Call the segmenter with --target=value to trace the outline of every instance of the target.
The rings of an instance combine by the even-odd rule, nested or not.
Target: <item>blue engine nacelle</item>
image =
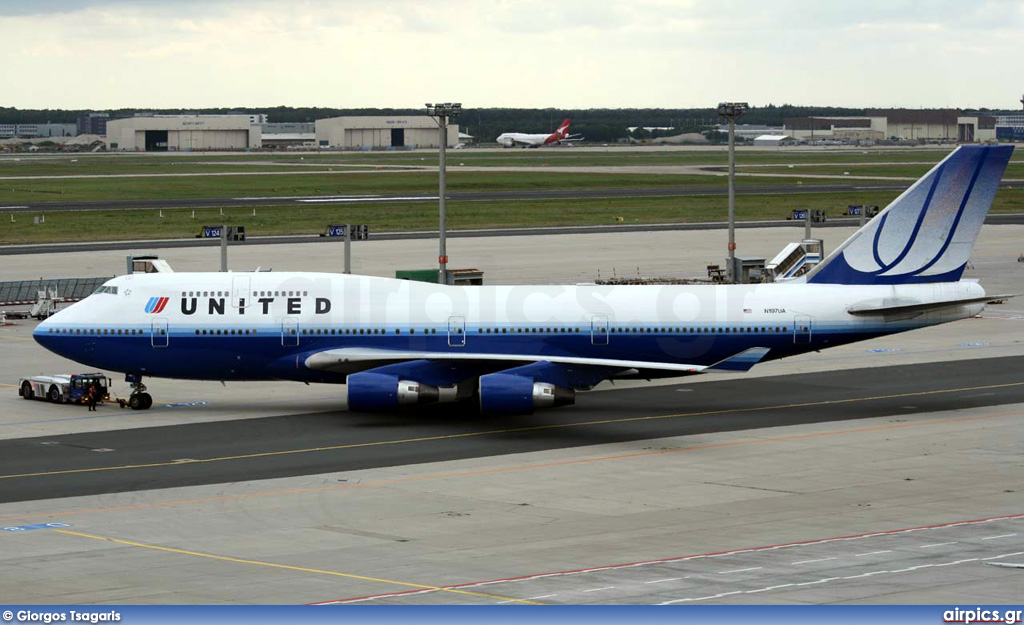
[[[403,380],[396,376],[370,372],[360,372],[347,376],[348,410],[355,412],[382,412],[393,411],[403,406],[431,403],[438,401],[440,393],[436,387],[409,380]]]
[[[486,415],[522,415],[531,414],[535,409],[574,404],[576,391],[544,382],[536,382],[533,378],[503,373],[495,373],[479,377],[479,391],[480,413]]]

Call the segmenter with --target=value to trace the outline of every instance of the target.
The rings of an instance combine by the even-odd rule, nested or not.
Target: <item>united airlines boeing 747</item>
[[[129,405],[140,410],[153,404],[142,382],[144,376],[212,380],[282,380],[346,384],[349,410],[386,412],[404,405],[474,399],[483,414],[528,414],[536,408],[574,403],[575,393],[609,379],[687,376],[717,370],[747,371],[756,363],[976,316],[991,299],[977,281],[960,279],[1013,149],[1005,146],[962,146],[952,153],[804,276],[776,283],[741,285],[600,286],[446,286],[375,277],[317,273],[163,273],[126,275],[110,280],[89,297],[55,314],[36,328],[33,338],[47,349],[88,366],[125,373],[134,390]]]

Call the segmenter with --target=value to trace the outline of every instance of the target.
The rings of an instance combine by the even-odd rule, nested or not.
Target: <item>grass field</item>
[[[340,164],[373,167],[381,165],[437,166],[436,152],[423,150],[411,152],[386,152],[262,153],[243,155],[176,154],[159,156],[131,155],[77,154],[64,157],[0,157],[0,176],[41,176],[115,174],[192,173],[204,171],[272,171],[282,169],[282,163],[294,166],[308,165],[308,170],[320,169],[323,165]],[[448,162],[454,166],[462,162],[465,166],[539,166],[546,163],[553,166],[725,165],[728,157],[723,151],[694,151],[666,150],[661,152],[624,149],[597,152],[560,148],[537,150],[451,151]],[[949,150],[869,150],[827,152],[773,151],[739,151],[739,164],[775,164],[806,163],[810,164],[851,163],[934,163],[948,154]],[[1015,155],[1015,160],[1024,164],[1024,153]]]
[[[204,226],[224,223],[246,226],[249,236],[288,234],[317,234],[329,223],[367,223],[372,232],[437,229],[436,203],[424,202],[336,206],[259,207],[253,217],[251,208],[226,208],[222,217],[217,209],[196,210],[194,220],[189,209],[164,210],[162,219],[156,210],[131,210],[48,213],[45,225],[33,225],[32,215],[19,214],[13,224],[6,215],[0,219],[0,244],[43,242],[192,237]],[[500,227],[614,224],[619,216],[627,223],[703,222],[725,220],[726,200],[720,196],[637,198],[594,200],[564,200],[476,202],[452,202],[448,204],[449,228],[456,229]],[[849,203],[885,205],[898,194],[893,192],[861,192],[854,197],[841,194],[763,195],[737,197],[737,215],[740,220],[782,219],[794,208],[826,209],[831,217],[840,217]],[[1001,190],[996,198],[992,212],[1024,212],[1024,190]]]
[[[129,199],[204,198],[344,194],[425,193],[437,191],[437,172],[371,173],[291,175],[287,176],[234,176],[163,178],[113,178],[38,180],[0,180],[0,205],[27,203]],[[725,185],[724,179],[719,177],[652,174],[572,174],[548,172],[463,172],[452,170],[447,174],[449,192],[556,189],[680,187]],[[796,178],[738,179],[738,185],[784,184],[796,182]]]

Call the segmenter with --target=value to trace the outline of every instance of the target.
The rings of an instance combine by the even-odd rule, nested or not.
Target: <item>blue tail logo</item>
[[[874,219],[853,235],[807,275],[808,283],[855,284],[894,284],[956,281],[960,279],[1013,151],[1013,146],[961,146],[902,194]]]

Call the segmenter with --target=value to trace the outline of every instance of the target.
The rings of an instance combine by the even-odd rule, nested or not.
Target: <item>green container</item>
[[[415,270],[396,270],[395,278],[423,282],[432,283],[438,283],[439,269],[417,269]]]

